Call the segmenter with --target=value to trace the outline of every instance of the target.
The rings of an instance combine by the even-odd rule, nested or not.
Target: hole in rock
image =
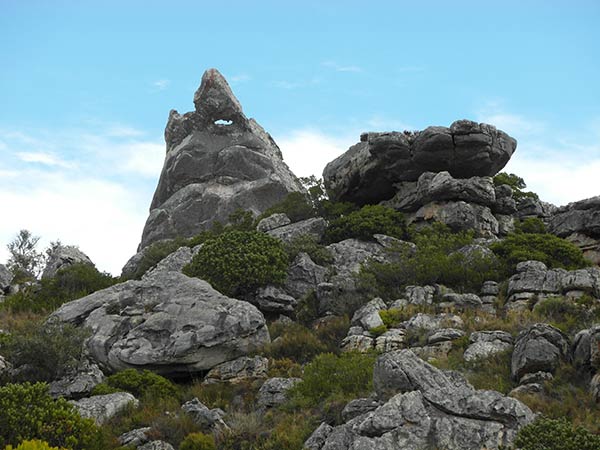
[[[216,125],[224,125],[226,126],[234,124],[232,120],[218,119],[219,120],[215,120],[214,123]]]

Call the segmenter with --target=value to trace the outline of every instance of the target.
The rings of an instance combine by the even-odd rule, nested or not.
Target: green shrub
[[[65,303],[87,295],[115,284],[118,281],[109,274],[99,272],[93,265],[78,263],[58,271],[55,277],[42,279],[39,286],[32,286],[10,296],[2,303],[0,307],[8,309],[14,312],[27,311],[42,313],[50,313]]]
[[[264,285],[280,283],[284,281],[287,274],[288,259],[281,241],[263,233],[252,231],[232,231],[223,234],[206,242],[189,265],[184,268],[184,273],[190,276],[201,278],[209,282],[216,289],[227,296],[235,296],[247,294]]]
[[[407,317],[403,309],[395,308],[391,308],[391,309],[379,311],[379,315],[382,320],[384,324],[387,328],[391,328],[397,326],[402,322],[409,319],[411,316]]]
[[[347,315],[341,316],[329,317],[325,320],[313,325],[317,337],[325,346],[326,352],[339,354],[341,341],[346,337],[350,326],[350,321]]]
[[[600,320],[600,304],[587,305],[585,299],[582,305],[575,300],[571,300],[563,297],[551,297],[541,300],[536,304],[533,311],[535,316],[541,321],[549,323],[567,334],[571,334],[592,325]]]
[[[179,450],[217,450],[217,448],[213,436],[205,434],[200,432],[191,433],[186,436],[179,446]]]
[[[186,245],[186,240],[181,238],[159,241],[152,244],[145,249],[142,257],[137,266],[136,271],[126,277],[129,279],[140,279],[148,271],[166,257],[177,250],[181,247]]]
[[[259,216],[258,220],[268,217],[273,214],[278,213],[285,213],[292,222],[296,222],[316,216],[316,212],[308,197],[304,194],[300,192],[291,192],[281,202],[267,209]]]
[[[584,428],[580,427],[575,427],[564,418],[558,420],[546,418],[540,418],[533,423],[524,427],[519,431],[515,440],[515,446],[521,450],[600,450],[600,435],[595,435]]]
[[[513,198],[517,201],[521,200],[524,198],[532,198],[539,201],[538,195],[532,192],[528,191],[523,191],[526,187],[525,181],[520,177],[514,174],[510,174],[505,172],[502,172],[493,177],[493,181],[495,186],[499,186],[505,184],[510,186],[513,190]]]
[[[391,208],[380,205],[367,205],[358,210],[332,220],[326,232],[326,240],[329,242],[338,242],[346,239],[353,238],[369,241],[373,239],[373,234],[383,234],[401,239],[405,239],[407,235],[407,227],[403,214]]]
[[[80,360],[84,342],[90,333],[85,329],[76,327],[70,324],[52,323],[41,324],[33,322],[23,324],[20,328],[16,329],[5,339],[1,349],[5,357],[16,367],[20,369],[14,377],[15,381],[50,381],[58,379],[70,371],[76,368]]]
[[[356,353],[348,352],[339,356],[329,353],[321,354],[305,367],[303,380],[292,389],[290,396],[297,404],[307,406],[316,406],[321,403],[337,396],[341,396],[348,401],[355,398],[366,395],[372,391],[373,368],[376,356],[372,354]]]
[[[107,377],[105,381],[96,386],[93,391],[93,395],[99,395],[123,391],[129,392],[138,398],[150,397],[155,398],[162,398],[177,397],[179,393],[177,386],[167,379],[148,370],[143,370],[127,369]]]
[[[388,331],[388,327],[384,324],[370,329],[369,332],[375,336],[377,337],[382,335],[386,332]]]
[[[51,445],[75,450],[84,449],[104,449],[101,434],[91,419],[83,419],[69,402],[63,399],[54,400],[49,396],[46,385],[42,383],[26,384],[10,384],[0,387],[0,448],[9,445],[17,445],[25,440],[39,439],[47,442]]]
[[[501,259],[508,273],[514,273],[515,268],[518,263],[529,260],[535,260],[543,262],[550,268],[562,268],[570,270],[586,267],[590,264],[585,260],[581,251],[577,246],[559,237],[549,234],[519,233],[515,233],[508,236],[502,241],[495,243],[490,246],[491,250]]]
[[[327,351],[328,347],[318,338],[314,332],[299,324],[295,323],[277,325],[271,328],[273,342],[267,345],[264,351],[267,356],[277,359],[287,358],[300,363],[306,363],[319,354]]]
[[[516,232],[522,233],[537,234],[546,234],[547,230],[546,226],[542,220],[536,217],[530,217],[532,218],[527,218],[521,221],[519,221],[515,224]]]
[[[289,242],[284,244],[288,255],[289,261],[293,261],[299,253],[303,252],[308,254],[314,263],[321,265],[328,265],[333,263],[333,256],[329,250],[319,243],[315,237],[311,235],[301,235],[294,238]]]
[[[64,449],[60,449],[57,447],[51,447],[47,442],[38,440],[26,440],[22,442],[16,447],[11,446],[13,445],[9,445],[3,450],[66,450]]]

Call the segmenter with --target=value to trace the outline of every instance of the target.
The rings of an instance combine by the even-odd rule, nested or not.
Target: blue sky
[[[6,259],[5,245],[22,227],[42,236],[44,245],[55,239],[80,246],[102,269],[116,273],[137,246],[164,156],[163,131],[169,110],[191,111],[193,94],[205,69],[215,66],[226,76],[248,115],[257,119],[279,144],[289,165],[298,175],[319,174],[324,164],[356,142],[361,131],[421,129],[429,125],[448,125],[460,117],[492,123],[518,139],[519,146],[507,169],[524,177],[529,187],[557,205],[600,194],[597,179],[600,169],[600,1],[507,1],[499,2],[437,1],[368,3],[355,1],[250,2],[62,1],[0,0],[0,204],[4,205],[0,227],[0,262]]]

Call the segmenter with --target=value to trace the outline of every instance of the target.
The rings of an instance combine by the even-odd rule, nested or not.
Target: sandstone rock
[[[302,236],[310,236],[319,242],[323,237],[328,224],[322,217],[316,217],[297,222],[267,231],[268,234],[281,240],[287,243],[292,242],[293,240]]]
[[[149,433],[152,427],[145,427],[137,429],[121,434],[118,439],[119,443],[123,446],[131,446],[137,448],[149,441],[148,433]]]
[[[430,345],[436,344],[442,342],[455,340],[465,336],[465,331],[454,328],[444,328],[437,330],[427,337],[427,343]]]
[[[325,422],[322,422],[319,426],[312,434],[307,440],[304,444],[304,448],[310,450],[321,450],[328,436],[332,433],[333,428]]]
[[[479,235],[488,237],[497,235],[499,231],[499,227],[497,219],[493,215],[489,207],[480,205],[467,203],[463,201],[452,201],[450,202],[432,202],[420,208],[415,212],[407,215],[407,221],[418,226],[434,222],[440,222],[448,226],[454,231],[474,230]]]
[[[375,347],[377,351],[383,353],[398,350],[406,347],[405,330],[401,329],[394,328],[387,331],[380,336],[375,339]]]
[[[42,274],[42,278],[51,278],[55,276],[59,270],[66,268],[75,264],[84,264],[93,265],[92,260],[75,246],[68,246],[58,245],[54,247],[49,255],[45,268]]]
[[[287,294],[280,288],[270,285],[259,288],[255,294],[248,298],[248,301],[257,306],[262,312],[288,313],[286,314],[293,313],[298,302],[295,298]]]
[[[343,339],[340,345],[341,349],[346,352],[350,351],[365,352],[373,350],[375,344],[375,340],[371,337],[363,335],[350,335]]]
[[[288,391],[302,380],[299,378],[284,378],[277,377],[266,380],[259,391],[258,394],[257,404],[259,408],[268,409],[279,405],[285,402],[287,398]]]
[[[513,347],[513,341],[512,337],[509,333],[498,330],[496,331],[487,331],[473,332],[470,337],[470,344],[463,354],[463,358],[468,362],[473,362],[482,359],[488,358],[496,354],[508,351]]]
[[[464,326],[462,319],[456,315],[445,313],[434,315],[430,314],[418,313],[402,324],[407,329],[424,329],[430,331],[434,331],[443,328],[460,328]]]
[[[75,401],[70,401],[82,417],[93,419],[97,425],[102,425],[119,412],[130,404],[132,404],[137,407],[139,402],[134,396],[129,393],[123,392],[119,392],[111,394],[101,395],[85,398]]]
[[[417,356],[427,362],[432,362],[447,358],[453,346],[451,341],[441,341],[434,344],[426,345],[423,346],[413,345],[410,346],[410,350]]]
[[[558,329],[550,325],[542,323],[538,323],[530,326],[518,335],[512,357],[511,368],[512,377],[517,380],[521,379],[523,375],[539,371],[554,372],[561,360],[569,360],[569,345],[568,338]]]
[[[187,374],[207,370],[221,363],[243,356],[269,342],[269,336],[264,317],[254,306],[249,303],[229,298],[215,291],[207,282],[175,272],[159,272],[140,281],[129,281],[110,287],[64,305],[51,315],[50,319],[86,326],[91,330],[91,336],[87,343],[89,354],[99,364],[112,372],[128,368],[148,368],[165,375]]]
[[[485,281],[482,286],[480,294],[483,296],[497,296],[499,293],[499,287],[497,282],[495,281]]]
[[[315,263],[313,261],[308,254],[302,252],[298,254],[290,266],[284,286],[284,290],[290,295],[296,299],[300,299],[312,291],[316,291],[318,284],[325,282],[328,272],[326,268]]]
[[[575,366],[581,369],[592,370],[590,371],[600,370],[600,325],[596,325],[588,329],[578,332],[574,339],[572,348],[573,352],[573,362]]]
[[[141,249],[159,240],[177,237],[191,237],[208,228],[216,221],[226,222],[230,214],[238,209],[250,210],[256,216],[283,199],[288,193],[296,191],[304,192],[304,188],[285,164],[279,149],[271,137],[252,119],[247,119],[225,80],[217,70],[212,69],[205,71],[201,85],[194,97],[196,110],[182,115],[171,110],[165,132],[167,151],[165,161],[142,236]]]
[[[197,397],[181,405],[182,411],[191,417],[196,424],[207,430],[214,430],[223,431],[229,429],[223,420],[225,412],[219,408],[210,409],[201,402]]]
[[[82,398],[91,394],[94,387],[103,382],[105,377],[103,373],[97,365],[84,361],[77,369],[74,373],[67,375],[59,380],[54,381],[49,384],[49,393],[53,398],[62,397],[72,399]]]
[[[276,213],[262,219],[256,226],[257,231],[266,232],[287,225],[291,223],[291,221],[287,215],[283,213]]]
[[[519,385],[536,384],[542,384],[547,382],[553,380],[554,377],[551,373],[542,371],[537,371],[539,372],[525,374],[519,381]]]
[[[206,376],[204,383],[224,382],[237,383],[250,379],[262,378],[266,378],[269,366],[269,362],[267,358],[260,356],[256,356],[252,357],[244,356],[231,361],[224,362],[212,368]]]
[[[600,373],[597,373],[597,374],[593,376],[591,381],[590,384],[590,392],[597,403],[600,402]]]
[[[379,313],[379,312],[388,308],[381,298],[375,298],[356,311],[353,316],[350,325],[359,326],[368,331],[373,328],[379,327],[384,325]]]
[[[592,238],[600,238],[600,196],[590,198],[572,203],[558,209],[555,213],[549,220],[548,226],[550,231],[560,237],[566,238],[576,233],[579,233]]]
[[[435,293],[435,288],[432,286],[407,286],[405,289],[405,296],[409,304],[422,305],[429,305],[433,304],[433,300]]]
[[[414,136],[396,132],[370,133],[361,136],[361,142],[353,146],[345,153],[327,165],[323,173],[324,182],[331,199],[337,201],[350,201],[360,204],[372,204],[392,198],[396,192],[394,184],[404,181],[416,181],[423,172],[439,172],[448,171],[453,178],[467,178],[475,176],[493,176],[507,163],[516,147],[516,141],[495,127],[464,120],[453,122],[450,128],[442,127],[430,127]]]
[[[348,403],[343,409],[341,414],[344,421],[347,422],[354,418],[365,414],[374,410],[378,408],[381,404],[377,399],[373,397],[363,398],[353,400]]]
[[[192,248],[186,247],[184,246],[167,256],[156,264],[156,266],[147,272],[144,277],[152,276],[160,271],[165,272],[182,272],[184,267],[190,263],[195,255],[197,255],[203,245],[199,245]]]
[[[332,428],[323,426],[312,435],[319,438],[307,441],[311,450],[352,449],[358,450],[377,449],[393,450],[398,449],[423,450],[431,448],[457,449],[497,449],[512,442],[519,428],[533,421],[535,415],[523,403],[493,391],[476,391],[458,374],[439,370],[423,361],[407,349],[379,356],[374,371],[374,385],[381,404],[374,410],[349,418],[345,424]]]
[[[530,197],[525,197],[520,199],[516,202],[517,210],[517,216],[519,219],[523,219],[531,217],[537,217],[545,219],[551,217],[555,213],[557,208],[552,204]]]
[[[173,446],[167,442],[158,440],[156,441],[149,442],[139,447],[138,446],[138,450],[175,450]]]
[[[448,305],[458,309],[479,308],[483,305],[482,299],[475,294],[465,293],[467,294],[447,293],[442,298],[443,302]]]
[[[532,395],[544,393],[544,388],[542,384],[536,383],[529,383],[527,384],[522,384],[513,389],[509,392],[508,396],[513,397],[517,397],[521,395]]]

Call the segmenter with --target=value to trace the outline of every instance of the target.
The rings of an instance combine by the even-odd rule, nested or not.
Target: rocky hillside
[[[183,114],[171,110],[165,132],[166,158],[137,253],[127,262],[119,279],[97,271],[91,260],[74,246],[53,245],[39,280],[24,254],[14,253],[7,267],[0,265],[0,449],[125,449],[324,450],[477,449],[600,449],[600,196],[558,208],[539,199],[518,176],[500,172],[517,148],[517,140],[491,125],[464,120],[419,131],[364,133],[357,144],[325,167],[323,178],[297,179],[284,162],[275,141],[252,119],[248,119],[221,73],[210,68],[194,96],[195,111]]]

